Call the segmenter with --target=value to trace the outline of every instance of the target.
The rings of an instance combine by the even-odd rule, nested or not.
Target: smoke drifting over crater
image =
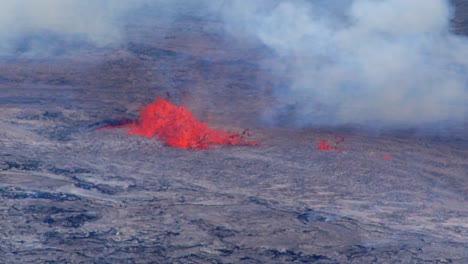
[[[142,6],[149,1],[141,0],[128,1],[124,0],[102,0],[98,1],[88,0],[4,0],[1,5],[0,14],[0,36],[3,40],[0,46],[0,55],[4,56],[21,55],[37,56],[46,55],[54,55],[58,52],[64,52],[81,48],[85,46],[102,47],[122,42],[125,21],[123,18],[126,14],[134,9]]]
[[[468,108],[468,38],[451,33],[452,7],[448,0],[278,0],[187,1],[111,0],[96,1],[74,0],[4,0],[0,12],[0,36],[3,40],[0,49],[1,55],[51,53],[48,49],[58,42],[68,47],[90,45],[94,47],[101,47],[125,43],[124,27],[129,21],[128,13],[151,5],[151,12],[146,11],[155,21],[162,20],[166,23],[188,9],[199,15],[200,9],[207,10],[221,22],[227,36],[242,41],[255,42],[271,51],[271,56],[263,58],[260,64],[263,69],[272,72],[282,83],[273,89],[277,102],[264,112],[263,119],[273,124],[281,124],[281,116],[288,115],[288,122],[297,126],[346,125],[405,127],[439,123],[460,125],[466,123]]]
[[[280,104],[269,117],[274,123],[276,114],[287,109],[296,114],[295,125],[318,125],[375,124],[379,126],[412,126],[440,122],[465,123],[468,111],[468,38],[450,33],[452,9],[448,2],[443,0],[355,0],[345,1],[250,1],[232,1],[225,15],[229,32],[235,35],[255,36],[275,52],[278,64],[266,62],[265,66],[290,81],[285,86],[276,88]]]

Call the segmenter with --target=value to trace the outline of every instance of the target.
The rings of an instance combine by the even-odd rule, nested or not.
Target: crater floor
[[[262,109],[272,101],[270,88],[277,81],[255,62],[264,55],[259,47],[226,43],[216,37],[220,27],[215,21],[200,21],[185,17],[167,29],[141,22],[129,25],[128,34],[134,41],[110,51],[95,50],[51,59],[35,59],[19,58],[2,62],[0,68],[0,252],[3,263],[279,263],[468,263],[468,143],[465,129],[438,137],[407,132],[373,134],[344,129],[306,129],[266,128],[258,124]],[[205,151],[191,151],[169,148],[157,140],[126,135],[124,128],[98,131],[99,127],[111,124],[122,117],[135,118],[140,106],[170,92],[179,103],[182,92],[187,93],[184,103],[199,117],[220,128],[235,131],[251,128],[251,139],[260,142],[260,146],[218,147]],[[317,151],[316,146],[323,139],[333,142],[335,135],[345,137],[341,152]]]

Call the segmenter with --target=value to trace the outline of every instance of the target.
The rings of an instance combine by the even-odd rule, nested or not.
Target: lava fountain
[[[246,141],[247,130],[240,134],[227,132],[209,127],[207,122],[201,122],[184,106],[177,106],[157,96],[155,101],[147,106],[140,109],[140,115],[138,120],[129,122],[129,123],[122,126],[128,126],[130,127],[128,134],[142,136],[149,138],[155,137],[159,139],[169,146],[176,148],[187,149],[207,149],[212,146],[217,145],[246,145],[251,146],[258,145],[258,142]],[[111,128],[122,127],[120,124],[115,126],[104,127]]]

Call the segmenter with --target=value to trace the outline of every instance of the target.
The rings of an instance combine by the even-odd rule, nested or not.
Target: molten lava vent
[[[130,129],[128,132],[131,135],[137,135],[149,138],[156,137],[172,147],[186,149],[207,149],[212,146],[217,145],[246,145],[253,146],[259,143],[251,141],[246,141],[245,136],[249,134],[245,131],[241,134],[228,132],[208,127],[208,123],[199,121],[185,106],[177,106],[159,97],[154,102],[145,107],[140,110],[140,116],[138,120],[129,123]],[[112,126],[108,128],[117,127],[122,126]]]
[[[344,142],[345,140],[345,138],[344,137],[340,137],[335,135],[335,141],[334,145],[330,145],[325,139],[321,140],[319,144],[317,145],[317,149],[323,151],[333,151],[340,152],[343,150],[337,146],[339,145],[339,144]]]

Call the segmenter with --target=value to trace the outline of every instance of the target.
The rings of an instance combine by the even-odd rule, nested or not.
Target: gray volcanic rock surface
[[[451,0],[452,3],[455,7],[455,16],[453,20],[454,27],[454,31],[460,34],[464,34],[464,35],[468,34],[468,2],[465,0]]]
[[[361,133],[343,129],[310,129],[262,128],[258,119],[264,106],[272,100],[269,89],[277,81],[255,63],[265,51],[233,42],[225,43],[216,36],[221,27],[214,21],[202,21],[187,16],[174,24],[170,30],[138,22],[129,26],[128,33],[135,41],[115,50],[97,50],[81,55],[39,60],[19,59],[5,61],[0,64],[0,239],[0,263],[371,263],[468,263],[468,144],[465,127],[446,136],[435,137],[408,132],[381,134]],[[233,131],[251,127],[251,139],[262,143],[255,147],[219,147],[206,151],[191,151],[169,148],[157,140],[126,135],[125,129],[96,130],[100,127],[118,123],[120,118],[135,118],[141,105],[170,92],[179,103],[182,91],[187,92],[185,105],[204,121],[210,116],[214,126]],[[315,146],[324,138],[333,143],[335,135],[346,137],[342,152],[319,152]],[[158,30],[165,31],[166,37],[155,42],[150,33]]]

